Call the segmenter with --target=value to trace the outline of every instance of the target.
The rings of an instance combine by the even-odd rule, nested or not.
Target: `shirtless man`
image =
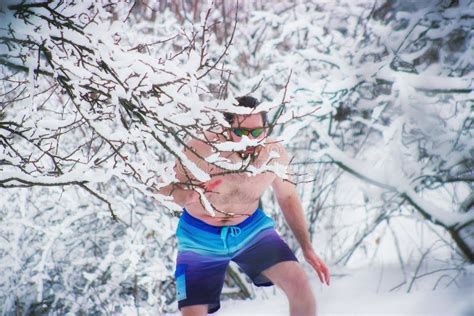
[[[260,196],[271,186],[285,218],[301,247],[306,261],[314,268],[322,283],[329,285],[329,271],[325,264],[316,254],[312,247],[304,217],[303,209],[294,184],[282,179],[272,172],[266,172],[251,176],[245,173],[229,173],[202,160],[213,153],[211,145],[192,139],[187,145],[194,150],[185,150],[186,156],[211,176],[211,180],[199,184],[179,162],[175,168],[178,180],[184,183],[192,183],[206,190],[205,196],[215,210],[215,216],[211,216],[206,210],[198,193],[182,185],[172,185],[160,190],[162,194],[172,195],[176,203],[183,207],[183,213],[179,221],[177,230],[178,248],[177,266],[175,271],[178,305],[183,315],[205,315],[216,312],[220,307],[220,296],[224,281],[225,272],[230,260],[234,261],[250,278],[256,286],[270,286],[275,284],[283,290],[289,301],[291,315],[316,315],[316,302],[306,274],[293,253],[275,230],[273,220],[258,207]],[[206,134],[211,143],[228,141],[239,142],[244,137],[260,140],[261,145],[247,148],[240,152],[221,152],[220,156],[234,163],[248,163],[257,168],[270,164],[280,164],[285,166],[289,164],[288,154],[281,144],[273,142],[267,138],[267,125],[265,112],[247,115],[225,115],[231,126],[221,134]],[[254,97],[246,96],[238,98],[239,106],[254,108],[259,104]]]

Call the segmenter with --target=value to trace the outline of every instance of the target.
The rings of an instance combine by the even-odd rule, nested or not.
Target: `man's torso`
[[[222,175],[217,175],[227,171],[215,166],[199,161],[190,157],[195,162],[211,176],[211,183],[217,183],[216,187],[204,194],[208,200],[216,210],[216,215],[212,216],[207,212],[200,201],[185,205],[187,211],[192,215],[214,226],[226,226],[235,225],[245,220],[247,217],[255,212],[258,206],[260,197],[276,178],[275,174],[267,171],[253,176],[250,172],[227,173]],[[270,153],[279,151],[282,147],[280,144],[268,142],[265,146],[261,146],[259,153],[255,159],[250,164],[252,168],[264,168],[281,162],[276,158],[270,159]],[[219,155],[227,159],[232,163],[243,164],[242,158],[235,152],[224,152]],[[208,145],[203,144],[195,147],[196,151],[204,156],[208,156],[210,152]],[[230,216],[223,213],[232,213],[236,215]]]

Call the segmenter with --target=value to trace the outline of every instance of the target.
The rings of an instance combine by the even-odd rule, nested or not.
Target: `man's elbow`
[[[198,195],[194,190],[189,190],[180,188],[179,186],[174,185],[170,185],[168,186],[163,188],[162,193],[160,191],[160,195],[161,194],[172,197],[175,203],[182,207],[186,207],[186,205],[190,203],[194,198],[195,200]]]
[[[173,184],[169,184],[157,190],[156,193],[163,196],[170,196],[173,198],[174,202],[180,205],[181,199],[181,193],[180,195],[177,189]]]
[[[173,185],[171,184],[164,186],[155,191],[157,194],[165,196],[169,196],[172,195],[173,187]]]

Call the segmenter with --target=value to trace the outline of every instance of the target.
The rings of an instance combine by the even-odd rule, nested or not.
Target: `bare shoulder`
[[[183,151],[184,155],[191,161],[196,164],[199,168],[209,172],[209,164],[205,160],[206,157],[210,156],[213,152],[210,142],[212,142],[212,135],[204,135],[205,141],[201,140],[202,139],[193,138],[186,142]],[[189,180],[192,176],[187,168],[183,164],[182,159],[178,158],[175,164],[175,169],[178,175],[182,175],[186,174],[187,178],[185,179]],[[184,178],[181,176],[180,181]]]
[[[269,155],[274,155],[275,158],[277,162],[281,164],[288,165],[290,161],[290,158],[288,152],[282,142],[271,138],[269,138],[266,144],[265,149]]]
[[[294,185],[292,181],[291,166],[290,167],[291,158],[287,150],[281,141],[278,141],[273,139],[269,139],[266,147],[270,155],[275,155],[276,162],[286,167],[285,176],[277,175],[272,183],[272,186],[276,195],[280,198],[292,195],[294,192]],[[272,154],[273,151],[276,154]]]
[[[186,147],[184,151],[187,156],[191,159],[196,160],[202,159],[212,154],[213,150],[211,143],[215,141],[218,138],[212,133],[207,132],[203,135],[206,140],[196,139],[198,138],[193,138],[186,143]]]

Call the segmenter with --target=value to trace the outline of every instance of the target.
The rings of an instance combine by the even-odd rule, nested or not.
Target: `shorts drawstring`
[[[232,237],[236,237],[240,235],[241,231],[241,229],[240,228],[236,226],[229,227],[231,228],[231,235]]]
[[[232,237],[236,237],[240,235],[241,231],[241,230],[239,227],[235,226],[223,226],[221,230],[221,238],[224,244],[224,246],[227,250],[228,249],[227,236],[230,229],[230,234]]]

